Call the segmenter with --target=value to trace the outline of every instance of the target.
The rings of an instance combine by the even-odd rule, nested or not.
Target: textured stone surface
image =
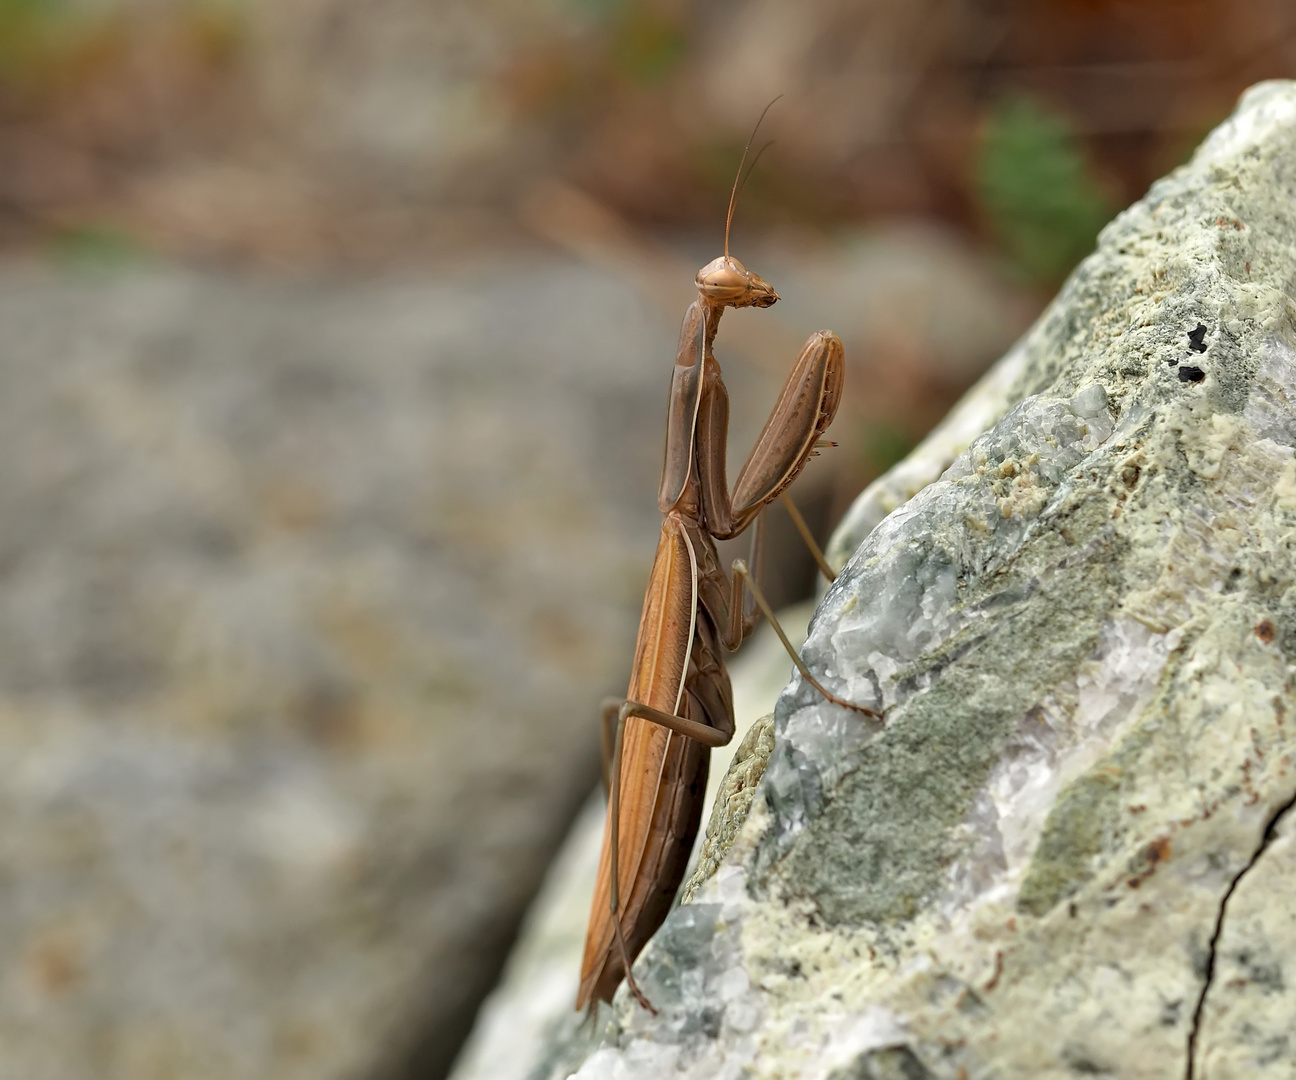
[[[1289,812],[1277,820],[1265,839],[1265,846],[1221,908],[1209,989],[1199,1004],[1201,1010],[1197,1046],[1197,1076],[1205,1077],[1289,1076],[1296,1058],[1296,1038],[1289,984],[1296,969],[1296,905],[1291,902],[1293,884],[1296,880],[1296,816]]]
[[[674,911],[635,967],[658,1017],[621,994],[594,1026],[536,1059],[533,1077],[579,1077],[1032,1078],[1103,1074],[1131,1077],[1291,1077],[1292,990],[1291,839],[1296,741],[1296,83],[1258,85],[1192,158],[1114,222],[1033,330],[900,472],[865,493],[833,550],[861,541],[814,618],[803,655],[837,692],[886,709],[885,723],[866,723],[827,704],[795,678],[775,708],[775,745],[759,792],[729,854],[693,900]]]
[[[774,743],[773,714],[767,714],[756,721],[744,734],[732,761],[716,791],[701,840],[693,872],[681,888],[681,902],[686,903],[693,899],[698,888],[713,875],[733,844],[738,831],[747,818],[760,781],[767,767]]]

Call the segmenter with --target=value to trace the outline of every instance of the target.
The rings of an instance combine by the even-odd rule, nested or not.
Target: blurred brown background
[[[756,113],[774,95],[785,95],[765,129],[779,143],[749,184],[745,213],[749,229],[820,233],[885,214],[929,215],[980,236],[993,215],[976,183],[987,128],[1030,128],[1005,102],[1031,100],[1051,123],[1072,133],[1095,197],[1123,206],[1179,161],[1249,83],[1289,71],[1294,13],[1284,0],[1043,0],[1033,3],[915,0],[684,3],[661,0],[575,0],[349,4],[303,0],[254,5],[231,0],[5,0],[0,9],[1,228],[6,246],[26,249],[116,243],[167,256],[244,265],[372,267],[455,258],[473,244],[522,241],[515,209],[533,190],[554,179],[573,184],[640,229],[714,231],[740,148]]]
[[[755,0],[692,4],[669,0],[277,0],[0,0],[0,641],[0,741],[10,765],[0,783],[9,835],[0,839],[0,1071],[35,1077],[439,1077],[445,1074],[568,819],[595,780],[595,702],[623,684],[652,543],[666,373],[694,270],[718,253],[729,186],[754,117],[778,94],[759,139],[775,140],[744,189],[732,249],[785,297],[774,310],[727,317],[718,348],[736,400],[731,457],[741,459],[800,341],[821,325],[843,334],[852,368],[832,451],[797,486],[821,534],[866,482],[903,454],[1028,323],[1113,214],[1184,158],[1251,82],[1296,74],[1296,7],[1288,0]],[[769,586],[782,603],[809,594],[813,571],[775,518]]]

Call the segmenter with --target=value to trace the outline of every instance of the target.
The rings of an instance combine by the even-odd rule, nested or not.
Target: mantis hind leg
[[[603,701],[601,711],[606,747],[609,722],[613,728],[610,755],[605,757],[605,779],[608,783],[610,810],[610,878],[609,901],[614,938],[623,966],[627,986],[639,1004],[655,1016],[659,1012],[649,1001],[636,982],[620,916],[619,850],[621,761],[626,721],[632,716],[652,722],[711,748],[725,745],[732,739],[733,730],[726,731],[634,701],[610,698]]]
[[[724,746],[732,739],[732,731],[726,733],[718,728],[656,709],[638,702],[620,698],[610,697],[603,699],[600,708],[601,726],[602,774],[604,793],[609,796],[612,788],[613,766],[618,760],[616,739],[622,711],[626,717],[635,716],[658,724],[701,743],[709,748]]]
[[[732,739],[733,731],[724,731],[716,727],[669,713],[635,701],[627,700],[620,703],[618,721],[622,722],[627,718],[633,716],[655,723],[681,735],[692,739],[712,749],[726,745]]]
[[[624,699],[612,697],[602,699],[600,707],[600,725],[602,776],[602,783],[605,796],[610,797],[612,769],[615,758],[614,751],[619,711]]]

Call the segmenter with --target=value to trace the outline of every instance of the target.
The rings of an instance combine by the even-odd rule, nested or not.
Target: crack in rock
[[[1230,883],[1221,900],[1212,934],[1209,941],[1205,975],[1202,989],[1195,1006],[1188,1036],[1185,1080],[1195,1080],[1197,1041],[1207,1000],[1214,978],[1218,945],[1222,935],[1229,902],[1244,878],[1256,865],[1275,839],[1283,817],[1296,806],[1296,793],[1281,805],[1268,822],[1256,851]]]

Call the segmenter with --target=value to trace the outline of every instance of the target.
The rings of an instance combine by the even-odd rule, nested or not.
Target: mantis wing
[[[620,762],[612,762],[620,771],[618,847],[619,917],[629,955],[633,957],[664,919],[681,877],[698,824],[709,753],[701,744],[633,715],[625,721]],[[696,559],[687,534],[670,516],[663,526],[645,599],[628,699],[674,714],[681,706],[697,618]],[[609,1001],[625,970],[616,942],[611,905],[611,835],[613,816],[610,805],[588,928],[577,1009],[594,997]]]

